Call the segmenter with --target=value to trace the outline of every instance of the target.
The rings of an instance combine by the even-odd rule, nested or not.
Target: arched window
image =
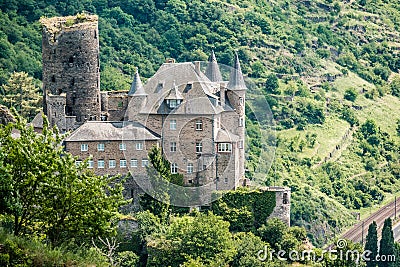
[[[289,204],[288,193],[284,193],[283,196],[283,204]]]

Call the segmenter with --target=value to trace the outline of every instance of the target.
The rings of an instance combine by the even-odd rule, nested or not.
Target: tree
[[[378,133],[378,127],[375,121],[371,119],[367,119],[364,124],[361,125],[361,129],[360,130],[364,137],[364,138],[368,138],[370,136]]]
[[[376,267],[376,263],[375,261],[376,257],[378,254],[378,240],[377,225],[375,221],[369,225],[368,233],[366,239],[365,249],[367,252],[367,250],[371,252],[372,253],[368,256],[370,260],[366,262],[367,266],[368,267]]]
[[[384,258],[387,260],[378,262],[378,266],[381,267],[394,267],[394,262],[390,261],[391,257],[395,256],[395,245],[392,227],[392,222],[391,218],[389,218],[385,220],[384,225],[382,231],[382,237],[380,243],[380,247],[379,254],[382,259]]]
[[[257,258],[257,253],[261,250],[265,250],[266,246],[268,247],[267,243],[263,242],[260,237],[256,236],[251,232],[240,232],[234,236],[236,247],[236,254],[230,266],[234,267],[249,266],[256,267],[260,267],[265,266],[264,262]]]
[[[400,75],[396,75],[393,79],[390,84],[390,88],[391,94],[395,96],[400,97]]]
[[[348,122],[351,126],[358,125],[359,123],[359,121],[355,114],[353,110],[346,106],[346,107],[343,108],[341,112],[341,118]]]
[[[356,99],[358,94],[357,91],[353,88],[349,88],[348,90],[347,88],[344,94],[344,99],[354,102]]]
[[[232,237],[229,231],[229,223],[222,220],[222,218],[210,212],[208,213],[196,213],[192,216],[176,217],[171,219],[171,223],[166,230],[164,234],[157,234],[150,237],[148,244],[149,258],[146,266],[178,266],[190,259],[197,259],[206,265],[219,266],[226,266],[232,260],[235,253],[234,245]]]
[[[255,61],[255,62],[251,64],[252,76],[258,78],[263,77],[265,75],[266,69],[262,62],[260,61]]]
[[[270,244],[272,248],[276,250],[277,251],[281,249],[281,245],[285,235],[288,231],[288,227],[282,220],[275,218],[268,220],[265,225],[262,226],[258,229],[259,235],[262,239],[264,241]]]
[[[0,183],[2,211],[12,216],[14,220],[13,231],[16,236],[22,233],[34,233],[46,235],[50,242],[56,246],[64,241],[74,239],[83,240],[98,236],[113,234],[115,230],[112,223],[117,217],[119,206],[126,204],[122,195],[122,184],[116,182],[117,177],[112,178],[96,176],[86,169],[86,164],[76,165],[76,159],[64,151],[60,144],[63,138],[57,131],[49,128],[47,120],[44,116],[43,134],[34,133],[33,127],[27,125],[26,121],[17,115],[16,122],[0,128]]]
[[[396,128],[397,132],[397,136],[398,134],[400,137],[400,119],[398,119],[396,124],[397,124]]]
[[[33,78],[28,76],[28,74],[24,72],[14,72],[9,79],[7,84],[4,84],[2,90],[3,90],[2,103],[9,108],[14,107],[24,118],[31,119],[40,111],[40,106],[41,100],[40,96],[38,92],[40,88],[37,88],[33,82]]]
[[[148,154],[151,165],[147,169],[147,173],[153,189],[150,193],[152,195],[146,194],[142,195],[141,200],[141,205],[144,210],[148,210],[162,219],[162,221],[166,221],[168,216],[169,208],[169,202],[170,198],[168,193],[169,188],[168,184],[161,183],[162,180],[175,184],[183,186],[183,174],[172,174],[170,168],[170,163],[165,158],[162,154],[161,150],[158,146],[153,146],[150,150]],[[163,202],[160,201],[162,198]],[[159,186],[161,184],[164,186]]]
[[[265,84],[265,89],[266,93],[279,94],[280,94],[278,78],[277,77],[275,74],[272,73],[267,76]]]

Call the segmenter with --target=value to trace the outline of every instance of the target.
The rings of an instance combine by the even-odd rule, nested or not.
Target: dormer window
[[[170,109],[174,109],[175,108],[181,104],[183,100],[183,97],[181,93],[179,92],[178,87],[174,80],[173,86],[169,93],[168,94],[165,99],[166,103]]]
[[[182,101],[181,99],[167,99],[166,102],[169,107],[169,108],[173,109],[180,105]]]

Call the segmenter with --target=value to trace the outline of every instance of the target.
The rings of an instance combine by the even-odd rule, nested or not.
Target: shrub
[[[344,96],[345,99],[353,102],[356,100],[358,94],[356,90],[354,88],[350,88],[346,90]]]

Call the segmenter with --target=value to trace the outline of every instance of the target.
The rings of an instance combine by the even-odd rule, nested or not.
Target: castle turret
[[[128,96],[130,96],[137,95],[135,96],[142,95],[147,95],[145,91],[138,71],[138,68],[136,68],[136,70],[132,84],[130,90],[128,94]]]
[[[238,55],[239,54],[235,53],[235,57],[233,67],[230,74],[230,78],[227,87],[227,89],[237,91],[244,90],[248,89],[247,88],[244,81],[243,75],[241,69],[239,60]]]
[[[89,120],[100,120],[100,84],[99,61],[98,16],[93,15],[79,14],[75,16],[48,18],[40,19],[43,26],[42,45],[44,111],[47,112],[48,98],[50,94],[54,96],[64,94],[66,98],[65,109],[66,116],[76,116],[76,121],[79,123]]]
[[[223,80],[222,77],[214,52],[213,50],[210,56],[208,64],[205,73],[208,79],[213,82],[220,82]]]
[[[136,69],[133,81],[129,93],[128,91],[129,101],[129,106],[125,115],[125,119],[130,120],[134,120],[142,108],[146,105],[147,101],[148,94],[145,92],[139,73],[138,68],[136,68]]]
[[[239,153],[239,179],[244,183],[244,176],[245,168],[244,170],[245,154],[244,144],[245,140],[245,96],[247,88],[245,84],[244,78],[241,69],[239,59],[237,53],[235,54],[234,63],[230,74],[230,78],[227,86],[227,90],[226,94],[229,101],[239,116],[234,128],[236,133],[239,137],[239,141],[237,142],[237,146],[239,150],[238,155]]]

